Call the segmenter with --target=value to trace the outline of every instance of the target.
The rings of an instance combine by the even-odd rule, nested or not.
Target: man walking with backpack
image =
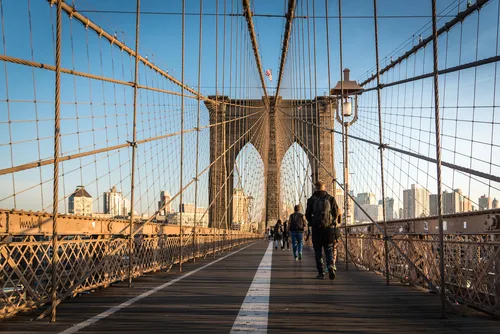
[[[340,223],[340,219],[339,210],[335,198],[327,193],[325,183],[321,181],[317,181],[315,185],[316,189],[311,198],[307,200],[306,217],[308,224],[308,234],[312,227],[312,240],[318,274],[317,279],[325,279],[323,263],[323,250],[327,260],[327,266],[330,280],[336,279],[336,268],[335,264],[337,255],[337,237],[338,230],[336,229],[337,221]]]
[[[301,212],[302,209],[300,203],[299,205],[295,205],[294,209],[294,213],[290,215],[289,220],[289,229],[291,233],[292,245],[293,253],[295,261],[302,260],[303,236],[304,231],[306,226],[307,226],[307,222],[305,216]]]

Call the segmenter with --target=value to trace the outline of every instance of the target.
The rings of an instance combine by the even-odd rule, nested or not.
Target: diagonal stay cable
[[[398,252],[422,277],[429,285],[432,289],[436,290],[434,284],[430,281],[416,264],[411,261],[411,260],[396,243],[389,235],[387,239]],[[371,222],[379,231],[379,232],[383,234],[383,229],[362,207],[356,200],[352,195],[347,192],[348,197],[352,200]],[[328,170],[317,156],[312,153],[306,146],[304,146],[311,155],[318,163],[321,168],[323,168],[338,185],[345,193],[344,185],[337,181],[334,177],[332,171]],[[297,141],[298,141],[303,145],[305,144],[295,135]],[[277,109],[281,111],[287,115],[284,111],[279,108]]]
[[[474,175],[482,178],[496,182],[500,182],[500,177],[495,175],[490,174],[469,168],[446,162],[442,160],[442,165],[449,168],[460,171],[465,173]],[[436,159],[416,153],[409,151],[404,150],[387,144],[382,144],[383,148],[414,157],[415,158],[419,159],[433,163],[436,163]],[[339,134],[342,132],[327,127],[318,125],[305,120],[300,119],[286,113],[285,111],[281,110],[285,114],[290,117],[297,119],[299,121],[306,123],[319,129],[325,131],[333,132]],[[354,139],[362,141],[374,145],[379,146],[381,145],[377,142],[349,134],[348,137]]]
[[[469,6],[463,11],[457,14],[457,16],[448,22],[444,24],[444,26],[437,30],[437,35],[438,37],[442,34],[449,31],[452,27],[459,23],[463,22],[463,20],[476,11],[479,11],[490,0],[477,0],[476,3]],[[381,75],[393,68],[398,64],[407,59],[414,54],[419,50],[426,47],[430,43],[433,41],[434,36],[432,34],[426,38],[421,40],[418,44],[394,61],[380,70],[379,75]],[[360,84],[360,86],[364,86],[378,77],[374,74]]]
[[[255,30],[254,24],[252,18],[252,13],[250,7],[250,0],[243,0],[243,9],[245,17],[247,21],[248,29],[250,36],[255,59],[263,91],[265,98],[265,104],[267,109],[269,106],[269,99],[264,78],[263,70],[260,58],[257,40]]]
[[[279,95],[280,88],[282,80],[288,49],[290,36],[291,34],[292,23],[294,16],[296,1],[294,0],[289,0],[288,5],[288,12],[286,16],[287,20],[285,24],[285,33],[283,41],[282,53],[280,63],[280,68],[279,72],[277,85],[276,89],[275,102]]]

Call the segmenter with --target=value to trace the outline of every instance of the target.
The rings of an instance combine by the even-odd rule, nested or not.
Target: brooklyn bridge
[[[11,333],[142,332],[377,333],[495,333],[500,329],[500,117],[497,104],[500,54],[500,0],[436,0],[408,1],[386,0],[178,0],[174,1],[0,0],[0,331]],[[288,222],[295,208],[304,211],[318,181],[322,181],[339,206],[337,276],[318,281],[312,241],[307,237],[300,260],[285,239],[275,244],[271,232],[278,221]]]

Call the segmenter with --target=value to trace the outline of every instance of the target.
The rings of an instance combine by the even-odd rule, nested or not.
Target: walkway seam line
[[[270,292],[271,280],[272,264],[273,242],[270,242],[259,266],[236,319],[230,333],[267,333],[269,309]]]
[[[133,298],[107,310],[95,316],[73,326],[59,333],[60,334],[70,334],[75,333],[86,327],[87,327],[107,317],[124,308],[129,306],[138,301],[149,296],[154,293],[159,291],[171,285],[200,271],[241,251],[258,243],[259,242],[255,242],[240,249],[222,257],[207,264],[199,268],[193,270],[187,273],[172,280],[143,293]]]

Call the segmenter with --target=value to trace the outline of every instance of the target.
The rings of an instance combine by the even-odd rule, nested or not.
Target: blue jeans
[[[302,254],[303,242],[303,232],[296,231],[292,231],[291,233],[292,245],[294,257],[298,257],[297,256]]]

